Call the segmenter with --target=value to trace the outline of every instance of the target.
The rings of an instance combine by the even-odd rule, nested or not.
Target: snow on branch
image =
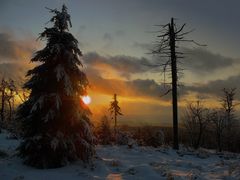
[[[43,95],[44,96],[40,96],[36,102],[34,104],[30,112],[32,113],[38,109],[38,108],[41,109],[44,101],[45,96]]]
[[[56,76],[58,82],[59,81],[64,77],[67,75],[66,74],[64,67],[60,64],[58,65],[57,66],[54,71],[56,72]]]

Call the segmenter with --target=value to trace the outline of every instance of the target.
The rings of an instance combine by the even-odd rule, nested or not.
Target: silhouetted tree
[[[7,80],[6,82],[5,78],[2,78],[0,89],[1,91],[1,110],[0,115],[1,113],[1,119],[2,123],[4,122],[5,118],[5,108],[6,96],[6,92],[8,85]]]
[[[1,117],[1,125],[5,123],[6,125],[5,119],[6,121],[6,117],[5,117],[7,110],[9,113],[9,117],[7,118],[11,121],[14,108],[14,99],[17,91],[16,88],[14,81],[11,79],[7,80],[4,78],[3,77],[0,85],[1,97],[1,113],[0,111]],[[0,127],[0,131],[1,133],[1,129]]]
[[[234,101],[235,92],[236,88],[226,89],[224,87],[223,92],[223,97],[220,99],[221,103],[221,108],[217,110],[213,110],[212,114],[211,119],[213,126],[213,130],[215,131],[216,137],[217,149],[220,153],[224,148],[225,147],[227,147],[228,150],[230,150],[230,147],[233,142],[234,137],[233,137],[235,132],[233,131],[235,115],[234,117],[235,106],[237,105]],[[224,139],[225,140],[225,144],[224,141]]]
[[[89,84],[86,75],[78,68],[82,65],[79,58],[82,54],[78,47],[78,42],[71,33],[68,32],[68,25],[70,21],[70,16],[67,12],[67,8],[63,4],[61,12],[57,10],[49,10],[55,15],[50,21],[54,23],[54,27],[46,28],[40,35],[40,39],[46,40],[46,46],[41,50],[36,52],[34,57],[30,60],[41,64],[28,71],[27,76],[31,78],[25,83],[24,88],[31,91],[29,98],[19,107],[17,114],[17,120],[21,122],[23,140],[18,148],[19,156],[23,158],[26,164],[40,168],[51,168],[63,166],[69,162],[81,159],[86,163],[90,163],[95,150],[93,144],[92,125],[89,119],[90,111],[86,105],[82,101],[80,97],[86,95],[87,88]]]
[[[113,114],[112,120],[114,117],[114,135],[116,139],[117,129],[117,116],[120,115],[124,115],[121,113],[121,109],[118,104],[117,98],[117,94],[114,94],[113,101],[110,102],[110,106],[109,110],[111,114],[112,116]]]
[[[226,141],[227,149],[230,150],[230,146],[231,146],[232,142],[231,140],[234,133],[232,128],[236,125],[235,121],[235,117],[234,113],[235,111],[235,107],[237,104],[235,102],[235,96],[236,88],[226,89],[225,87],[223,90],[223,96],[221,99],[221,105],[224,112],[224,118],[226,129]]]
[[[203,134],[204,133],[206,128],[210,121],[209,116],[209,110],[203,106],[201,102],[199,100],[195,103],[189,103],[186,110],[184,118],[184,127],[185,127],[189,137],[191,141],[191,146],[192,146],[196,149],[198,149],[200,146],[202,142]]]
[[[213,110],[211,114],[210,120],[211,119],[213,125],[213,129],[215,133],[216,137],[217,148],[219,152],[221,152],[223,148],[223,135],[225,127],[226,127],[225,122],[225,116],[223,111],[219,110]]]
[[[157,41],[156,49],[151,52],[151,53],[158,56],[159,58],[163,58],[166,59],[164,63],[156,64],[152,66],[159,67],[163,67],[164,77],[164,82],[165,80],[165,74],[166,72],[170,72],[171,80],[171,87],[164,95],[169,94],[167,93],[172,92],[172,102],[173,122],[173,149],[179,149],[178,134],[178,89],[177,91],[178,85],[178,79],[181,68],[179,66],[178,68],[179,59],[183,58],[183,52],[178,51],[179,45],[178,47],[177,43],[182,42],[191,42],[196,44],[199,45],[199,44],[192,40],[185,39],[185,35],[186,35],[192,31],[186,32],[183,31],[186,24],[183,24],[179,29],[177,26],[174,21],[174,18],[171,18],[171,22],[165,25],[159,25],[162,29],[159,31],[161,34],[157,36],[161,40]]]
[[[12,120],[12,116],[14,111],[15,99],[15,97],[17,93],[17,88],[14,81],[11,79],[9,79],[8,84],[8,88],[7,97],[6,99],[8,103],[9,109],[9,120]]]

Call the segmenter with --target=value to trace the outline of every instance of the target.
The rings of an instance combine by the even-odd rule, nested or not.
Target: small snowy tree
[[[117,131],[117,116],[120,115],[124,115],[121,113],[121,109],[119,105],[118,104],[117,98],[117,94],[114,94],[113,101],[110,102],[110,106],[109,110],[112,116],[113,115],[112,119],[113,117],[114,119],[114,135],[116,139]]]
[[[50,9],[54,16],[50,21],[54,23],[54,27],[45,29],[40,35],[40,39],[46,40],[46,46],[41,50],[36,52],[31,61],[41,63],[37,67],[28,71],[27,75],[31,78],[25,83],[24,88],[31,90],[30,96],[19,108],[17,114],[17,120],[21,121],[21,124],[23,132],[22,136],[23,140],[18,148],[20,157],[23,157],[25,163],[32,166],[40,168],[52,168],[64,166],[66,163],[80,159],[86,163],[90,163],[94,153],[93,137],[92,132],[91,123],[89,119],[90,111],[87,106],[83,103],[80,97],[86,94],[86,90],[88,86],[88,81],[85,74],[78,67],[82,65],[79,58],[82,54],[78,47],[78,42],[71,33],[68,32],[68,24],[70,24],[70,16],[67,12],[67,8],[64,4],[61,11]]]

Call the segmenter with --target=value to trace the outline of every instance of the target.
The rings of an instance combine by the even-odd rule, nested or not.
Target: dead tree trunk
[[[1,119],[1,124],[0,125],[4,123],[5,117],[5,113],[4,115],[5,109],[5,87],[6,89],[5,84],[6,84],[4,79],[2,79],[1,88],[1,109],[0,113]],[[1,131],[1,125],[0,127],[0,133]]]
[[[178,42],[190,42],[198,45],[200,45],[193,40],[191,40],[185,39],[185,35],[193,31],[183,32],[183,30],[186,24],[183,24],[179,29],[174,22],[174,18],[171,18],[171,22],[167,24],[163,25],[159,25],[162,29],[156,32],[160,32],[160,35],[156,36],[161,39],[157,41],[156,40],[157,44],[154,50],[150,53],[158,56],[158,58],[164,59],[164,63],[148,64],[149,66],[156,67],[163,67],[164,77],[164,84],[165,82],[165,74],[166,72],[170,72],[171,78],[171,88],[167,90],[167,91],[164,95],[168,94],[171,90],[172,92],[172,102],[173,124],[173,149],[179,149],[178,130],[178,73],[182,69],[178,67],[179,59],[184,57],[182,56],[184,53],[177,51],[178,46],[176,46],[177,41]]]
[[[175,149],[179,149],[178,134],[178,110],[177,91],[177,68],[175,46],[176,41],[175,34],[174,26],[174,22],[173,18],[171,18],[171,22],[169,25],[170,42],[171,58],[171,64],[172,82],[172,104],[173,122],[173,148]]]

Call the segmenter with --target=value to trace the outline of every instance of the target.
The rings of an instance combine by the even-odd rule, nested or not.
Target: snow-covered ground
[[[178,152],[166,147],[162,148],[141,147],[135,146],[131,149],[126,146],[97,146],[97,153],[98,157],[95,161],[95,167],[93,171],[88,167],[83,167],[83,165],[80,161],[62,168],[42,170],[26,166],[22,164],[21,159],[15,156],[15,148],[19,143],[17,140],[7,139],[7,134],[3,132],[0,136],[0,151],[6,152],[9,156],[4,156],[0,154],[0,180],[75,180],[96,179],[119,180],[123,179],[136,180],[149,180],[172,179],[232,179],[240,180],[240,155],[231,153],[217,154],[213,151],[208,150],[190,151],[183,148]]]

